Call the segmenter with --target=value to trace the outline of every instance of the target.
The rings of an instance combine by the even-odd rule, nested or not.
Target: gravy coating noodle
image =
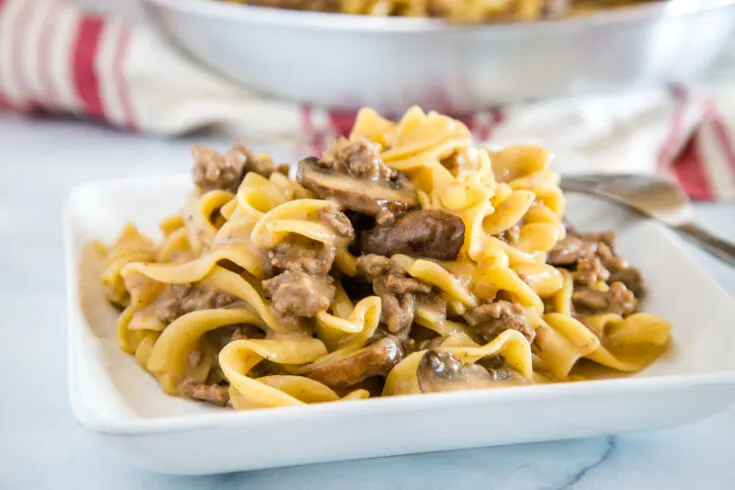
[[[127,223],[115,243],[97,248],[103,262],[99,283],[108,301],[121,309],[116,325],[118,345],[159,381],[166,394],[244,409],[363,399],[369,397],[493,388],[581,380],[575,368],[582,360],[624,373],[637,372],[656,360],[670,341],[670,323],[637,309],[644,290],[640,273],[615,252],[615,233],[581,233],[564,221],[565,200],[544,148],[513,146],[495,152],[475,147],[465,125],[444,115],[412,108],[397,122],[386,120],[370,109],[361,109],[350,137],[337,139],[323,156],[302,159],[293,180],[266,155],[256,155],[240,142],[224,154],[205,148],[195,148],[194,185],[178,213],[161,221],[161,239],[155,242]]]

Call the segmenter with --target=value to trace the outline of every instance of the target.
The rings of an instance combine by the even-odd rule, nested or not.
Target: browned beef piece
[[[552,265],[557,266],[569,266],[574,264],[579,260],[595,253],[596,249],[596,242],[589,243],[574,235],[568,234],[565,238],[557,243],[548,253],[547,262]]]
[[[357,271],[370,281],[387,274],[394,270],[404,274],[405,271],[398,268],[396,264],[387,257],[372,254],[358,257],[357,262]]]
[[[365,139],[356,140],[352,141],[344,137],[340,137],[333,141],[332,146],[323,154],[323,159],[329,167],[340,173],[343,173],[367,180],[389,180],[397,175],[397,172],[386,165],[382,162],[380,145]]]
[[[641,297],[645,293],[643,280],[639,270],[631,266],[615,252],[615,244],[616,236],[615,232],[589,233],[580,233],[567,225],[568,234],[566,238],[558,243],[548,254],[547,262],[552,265],[567,267],[576,266],[573,273],[575,284],[581,287],[589,287],[597,281],[620,282],[637,297]],[[598,296],[596,291],[592,291],[588,294],[577,289],[580,294],[590,298]]]
[[[326,224],[332,228],[339,237],[344,238],[351,242],[355,239],[355,232],[352,224],[348,217],[335,206],[325,208],[320,211],[320,217]]]
[[[245,174],[245,167],[244,162],[239,159],[227,158],[216,150],[204,147],[194,146],[192,150],[195,160],[195,164],[193,168],[193,177],[195,185],[204,191],[219,189],[235,193]]]
[[[331,269],[335,256],[335,249],[332,245],[324,244],[305,238],[299,237],[286,241],[282,242],[272,249],[268,251],[268,257],[272,266],[279,269],[297,272],[303,272],[313,275],[326,275]]]
[[[269,159],[256,157],[244,143],[237,141],[227,153],[223,155],[216,150],[206,147],[194,146],[192,150],[195,158],[195,164],[192,171],[195,184],[203,191],[219,189],[235,193],[247,172],[252,171],[269,178],[273,172],[279,172],[288,175],[288,165],[281,165],[275,166]]]
[[[445,309],[446,305],[443,299],[433,291],[430,286],[410,276],[393,260],[377,255],[366,255],[358,258],[357,263],[358,272],[372,283],[374,293],[381,298],[381,321],[390,333],[398,337],[401,341],[409,342],[408,338],[414,318],[415,309],[418,302],[440,309]]]
[[[380,297],[382,305],[381,320],[386,325],[389,332],[398,336],[402,339],[407,338],[413,321],[416,301],[416,295],[428,295],[432,291],[431,287],[410,276],[392,260],[378,255],[366,255],[358,258],[357,263],[358,272],[372,283],[374,293]]]
[[[380,290],[389,292],[393,294],[420,293],[427,294],[431,292],[431,287],[414,278],[400,275],[396,273],[391,273],[375,280],[374,281],[374,288],[376,283],[378,284]]]
[[[275,171],[287,176],[289,168],[288,164],[274,164],[270,158],[260,158],[253,153],[247,145],[240,141],[237,141],[226,155],[226,159],[231,159],[240,161],[244,163],[246,173],[251,171],[265,177],[270,177]]]
[[[396,262],[386,257],[373,254],[358,257],[357,264],[357,268],[359,273],[372,282],[374,286],[378,283],[383,287],[380,288],[391,293],[402,294],[409,292],[422,293],[427,293],[431,292],[431,287],[412,277],[408,276],[406,271],[399,266]]]
[[[377,293],[381,300],[381,322],[385,324],[389,332],[393,333],[403,339],[407,339],[414,319],[415,309],[415,297],[411,294],[395,295],[387,292]]]
[[[338,202],[342,208],[380,218],[379,222],[389,222],[394,215],[403,213],[418,204],[416,190],[405,176],[385,165],[381,158],[379,145],[365,140],[352,141],[339,137],[325,154],[322,160],[312,157],[304,159],[298,164],[297,180],[302,186],[312,191],[317,197]]]
[[[230,398],[228,389],[226,386],[198,383],[192,380],[187,380],[179,384],[179,390],[182,395],[194,399],[209,402],[222,407],[228,403]]]
[[[181,298],[181,306],[182,314],[205,309],[214,309],[228,307],[239,299],[227,293],[204,286],[196,286],[191,287],[176,285],[173,289],[181,288],[180,291],[187,291]]]
[[[370,377],[387,375],[394,366],[403,359],[404,353],[397,338],[391,336],[387,336],[345,357],[322,364],[309,374],[308,377],[325,384],[335,389],[345,389],[355,385]]]
[[[590,233],[573,233],[582,240],[586,242],[592,243],[597,242],[601,242],[608,246],[612,251],[615,247],[616,237],[616,233],[613,231],[606,231],[608,232]]]
[[[198,310],[224,308],[230,306],[239,300],[238,298],[212,288],[196,285],[177,284],[169,286],[169,289],[162,293],[162,297],[157,303],[155,313],[157,317],[163,324],[168,325],[182,315]]]
[[[270,279],[263,281],[263,287],[272,300],[274,310],[282,317],[313,317],[317,312],[327,310],[335,294],[335,288],[329,276],[312,276],[304,272],[292,271],[286,271]]]
[[[596,254],[600,259],[603,265],[612,273],[621,272],[629,267],[626,261],[615,253],[613,247],[603,242],[598,242],[598,246],[596,252]]]
[[[616,254],[614,250],[615,242],[615,234],[611,232],[599,234],[587,234],[583,236],[600,239],[595,253],[600,259],[603,266],[610,272],[609,283],[618,282],[622,282],[637,297],[642,297],[645,293],[645,288],[642,276],[638,269],[629,265],[626,260]]]
[[[500,300],[495,302],[481,305],[472,309],[463,316],[469,326],[473,328],[478,338],[483,344],[491,341],[501,333],[506,330],[511,329],[516,330],[523,334],[532,343],[536,335],[534,329],[528,324],[522,309],[520,305],[503,300]]]
[[[155,315],[158,320],[165,325],[168,325],[180,316],[180,299],[172,286],[167,286],[161,293],[155,303]]]
[[[645,289],[643,278],[639,270],[634,267],[626,267],[611,274],[609,279],[611,283],[614,282],[622,282],[626,287],[628,289],[633,292],[636,297],[640,297],[644,295]]]
[[[455,260],[464,242],[465,226],[461,219],[441,210],[421,210],[408,213],[395,219],[391,225],[379,225],[369,230],[363,231],[361,237],[362,253],[390,256],[400,253],[415,257],[443,260]]]
[[[423,283],[419,280],[408,275],[407,272],[392,260],[378,255],[371,254],[365,256],[359,257],[357,263],[358,271],[373,282],[374,290],[376,285],[381,290],[395,294],[416,293],[420,293],[427,294],[431,292],[431,286]]]
[[[613,282],[607,291],[599,291],[595,289],[583,288],[574,291],[572,297],[574,307],[576,314],[591,314],[612,313],[624,316],[630,314],[635,310],[637,303],[635,296],[632,291],[628,290],[622,282]]]
[[[610,277],[610,273],[602,264],[598,256],[593,256],[578,260],[576,269],[573,274],[575,284],[590,287],[600,281],[607,281]]]

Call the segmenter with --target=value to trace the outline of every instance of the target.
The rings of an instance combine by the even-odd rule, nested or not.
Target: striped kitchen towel
[[[125,130],[168,135],[178,135],[214,125],[248,141],[275,141],[299,146],[301,153],[319,153],[334,136],[348,132],[354,119],[354,113],[324,109],[275,100],[227,81],[180,54],[153,28],[142,22],[127,21],[123,15],[107,16],[86,10],[67,0],[0,0],[0,108],[28,115],[75,115],[98,120]],[[469,115],[455,115],[464,121],[480,141],[502,144],[522,142],[543,144],[559,155],[578,155],[566,170],[603,171],[668,172],[678,179],[691,197],[701,200],[735,198],[735,83],[698,92],[678,86],[642,93],[589,96],[488,108]],[[735,66],[731,80],[735,82]]]

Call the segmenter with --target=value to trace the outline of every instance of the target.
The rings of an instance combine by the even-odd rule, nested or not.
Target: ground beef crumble
[[[610,312],[622,315],[627,315],[635,311],[639,299],[645,293],[642,277],[638,269],[629,266],[627,262],[615,252],[615,244],[616,236],[614,232],[592,233],[580,233],[569,226],[567,236],[549,252],[547,260],[549,264],[570,269],[575,283],[572,299],[575,314],[593,314]]]
[[[491,341],[504,331],[510,329],[516,330],[523,334],[532,343],[536,335],[534,329],[528,324],[521,306],[504,300],[499,300],[494,302],[480,305],[470,310],[463,316],[469,326],[473,328],[477,337],[483,344]]]
[[[441,300],[431,287],[410,276],[394,261],[386,257],[372,254],[359,257],[357,261],[358,272],[372,283],[375,294],[380,297],[382,306],[381,320],[386,326],[388,331],[403,340],[407,339],[413,322],[417,299],[423,301]]]
[[[208,191],[218,189],[235,193],[247,173],[252,171],[268,178],[274,171],[288,175],[288,164],[275,165],[269,157],[258,157],[243,143],[238,141],[224,155],[214,149],[198,146],[193,146],[192,150],[195,160],[195,164],[192,171],[193,178],[195,185],[203,191]]]
[[[187,380],[179,384],[179,391],[181,395],[197,400],[205,401],[220,406],[225,406],[230,400],[228,387],[223,385],[199,383],[192,380]]]
[[[155,305],[155,316],[166,326],[183,315],[198,310],[223,308],[231,306],[240,299],[228,294],[206,286],[182,284],[174,284],[167,287],[162,293]]]
[[[300,271],[286,271],[270,279],[263,281],[263,286],[273,303],[273,308],[280,317],[285,320],[297,317],[313,317],[317,313],[328,309],[334,297],[335,287],[330,276],[316,277]]]

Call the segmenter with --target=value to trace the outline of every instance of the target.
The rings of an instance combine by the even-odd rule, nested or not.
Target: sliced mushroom
[[[507,367],[502,359],[497,357],[491,362],[489,370],[479,364],[463,364],[460,359],[448,352],[432,349],[425,353],[419,363],[417,370],[417,376],[419,387],[423,393],[429,393],[483,389],[528,384],[526,378]]]
[[[362,252],[366,254],[376,254],[390,257],[395,254],[405,254],[410,256],[440,260],[455,260],[464,242],[465,226],[461,219],[442,210],[422,210],[410,212],[397,218],[392,225],[378,225],[371,229],[362,232],[361,241]]]
[[[374,216],[385,213],[398,214],[405,212],[418,204],[416,191],[413,186],[404,175],[399,173],[391,180],[383,180],[363,179],[343,173],[337,173],[328,165],[314,157],[301,160],[298,165],[297,178],[298,183],[310,190],[318,197],[324,199],[332,199],[338,202],[346,209],[363,213]]]
[[[404,354],[397,339],[392,336],[386,336],[376,342],[354,352],[347,356],[331,361],[319,366],[310,373],[308,377],[325,384],[335,389],[344,389],[355,385],[370,377],[387,375],[394,366],[403,359]]]

